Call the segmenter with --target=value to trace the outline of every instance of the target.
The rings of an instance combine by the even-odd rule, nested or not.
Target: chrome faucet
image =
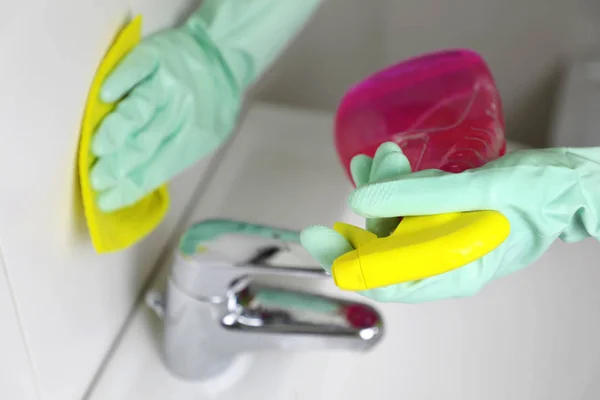
[[[151,290],[146,297],[146,302],[164,321],[162,348],[164,362],[171,372],[184,379],[197,380],[209,379],[225,371],[240,354],[272,349],[287,350],[344,349],[360,351],[367,351],[380,340],[383,334],[383,320],[376,310],[364,304],[287,288],[281,285],[261,282],[263,277],[293,278],[327,278],[328,274],[320,268],[294,265],[299,260],[310,259],[299,244],[298,232],[251,224],[222,220],[208,220],[192,226],[183,236],[172,263],[165,294]]]

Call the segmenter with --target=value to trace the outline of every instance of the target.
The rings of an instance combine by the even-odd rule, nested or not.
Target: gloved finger
[[[369,182],[373,182],[381,180],[390,179],[394,178],[406,173],[410,173],[411,169],[409,161],[403,153],[400,147],[395,142],[386,142],[379,146],[374,157]]]
[[[92,168],[90,174],[90,180],[92,188],[96,191],[104,191],[118,186],[122,181],[126,180],[129,172],[151,156],[146,153],[145,149],[137,148],[130,144],[127,144],[128,149],[127,153],[120,151],[98,159]]]
[[[146,47],[142,43],[128,54],[117,66],[104,82],[100,90],[100,96],[103,101],[107,103],[112,103],[122,98],[137,85],[155,72],[159,66],[157,54]]]
[[[186,132],[181,124],[175,124],[176,128],[169,136],[163,138],[155,153],[142,164],[137,166],[124,176],[120,173],[121,178],[117,179],[110,188],[102,193],[99,199],[102,209],[107,209],[115,210],[135,203],[149,193],[167,182],[197,161],[216,149],[222,141],[211,132],[204,132],[200,131]],[[180,151],[174,151],[173,146],[177,146],[177,137],[185,137],[191,140],[183,147],[177,149]],[[191,138],[198,138],[195,143]],[[172,157],[177,157],[176,164]]]
[[[180,134],[184,119],[184,112],[182,108],[172,105],[157,113],[154,119],[143,129],[138,132],[118,151],[118,155],[124,159],[131,159],[131,164],[125,166],[127,175],[128,174],[155,156],[164,142]]]
[[[331,267],[335,259],[344,254],[353,250],[351,244],[341,235],[332,229],[322,226],[315,225],[307,228],[302,231],[300,237],[301,244],[312,257],[329,273],[331,273]]]
[[[350,165],[353,177],[357,186],[361,186],[371,182],[383,179],[390,179],[406,173],[411,173],[410,164],[398,145],[392,142],[386,142],[380,146],[376,152],[374,160],[364,155],[358,155],[353,158]],[[389,236],[398,225],[399,218],[394,217],[392,218],[380,218],[368,219],[366,222],[366,227],[370,232],[374,233],[379,237]]]
[[[165,183],[178,173],[185,169],[188,165],[184,163],[180,164],[178,169],[167,168],[170,160],[165,160],[165,154],[170,153],[164,149],[159,148],[156,154],[150,157],[143,151],[138,161],[145,157],[146,162],[142,163],[131,169],[129,173],[124,173],[123,170],[110,170],[111,164],[107,163],[94,166],[91,176],[92,186],[95,190],[99,190],[95,186],[98,182],[105,183],[110,183],[110,187],[102,191],[97,200],[98,207],[105,212],[113,211],[133,205],[139,201],[145,196]],[[114,165],[119,165],[118,160],[116,160]],[[106,166],[104,170],[99,169],[105,165]],[[130,145],[130,150],[134,149]],[[104,178],[104,182],[99,180]]]
[[[429,298],[433,298],[437,299],[436,293],[439,292],[440,286],[443,286],[443,278],[442,275],[416,281],[402,283],[379,288],[362,291],[357,293],[379,302],[389,302],[408,303],[425,301]],[[419,296],[414,296],[416,292]]]
[[[410,304],[428,302],[451,298],[464,297],[470,297],[476,294],[489,279],[484,273],[489,272],[490,268],[486,268],[482,265],[481,260],[472,263],[455,270],[439,275],[417,281],[410,282],[359,292],[363,295],[379,302],[393,302]]]
[[[367,297],[378,302],[384,303],[389,302],[409,304],[414,304],[430,302],[459,297],[469,297],[465,294],[460,292],[459,289],[439,281],[431,282],[420,281],[413,284],[416,286],[393,286],[386,288],[374,289],[373,292],[365,295]],[[418,286],[425,283],[427,285]]]
[[[115,110],[104,118],[94,136],[91,147],[92,152],[99,157],[112,153],[116,151],[123,146],[126,141],[146,126],[154,118],[157,108],[157,104],[150,92],[149,85],[142,85],[136,89],[128,96],[118,104]]]
[[[386,237],[390,235],[397,227],[400,222],[400,217],[391,217],[389,218],[370,218],[366,220],[366,229],[379,237]]]
[[[97,198],[97,205],[100,210],[104,212],[113,212],[133,205],[136,203],[149,193],[144,187],[137,185],[133,180],[124,180],[118,185],[100,193]]]
[[[376,153],[371,171],[370,182],[395,178],[411,172],[410,163],[398,145],[392,142],[388,142],[381,145],[378,149]],[[384,237],[388,236],[395,230],[399,222],[399,217],[393,217],[391,218],[371,218],[366,220],[366,227],[370,232],[374,233],[379,237]]]
[[[101,191],[118,185],[120,181],[128,178],[136,170],[143,167],[156,155],[164,141],[180,133],[185,108],[171,105],[165,109],[159,112],[153,120],[143,129],[128,140],[116,151],[100,158],[92,170],[91,176],[92,188]],[[165,164],[161,163],[158,168],[165,169]]]
[[[394,152],[401,151],[397,144],[393,142],[384,142],[378,147],[374,155],[373,160],[371,171],[369,178],[369,182],[372,182],[373,180],[374,171],[377,170],[379,165],[384,157],[389,154]]]
[[[359,187],[369,182],[370,173],[373,161],[373,159],[363,154],[360,154],[353,157],[350,163],[350,170],[352,178],[356,187]]]
[[[502,182],[505,178],[502,173],[497,171],[471,170],[456,174],[452,174],[437,170],[427,170],[406,175],[398,179],[375,182],[355,189],[349,199],[350,207],[357,213],[368,218],[420,215],[430,215],[451,212],[496,209],[498,205],[496,201],[499,196],[507,193],[496,193],[491,187],[497,182]],[[501,191],[507,188],[495,187]]]

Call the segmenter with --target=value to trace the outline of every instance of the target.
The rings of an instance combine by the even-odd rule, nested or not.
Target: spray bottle
[[[355,155],[364,154],[372,157],[382,143],[390,141],[397,143],[410,162],[413,172],[428,169],[437,169],[452,173],[460,173],[468,169],[476,168],[503,155],[506,147],[504,133],[505,127],[500,96],[490,70],[481,56],[470,50],[457,49],[429,53],[391,66],[368,77],[350,89],[342,99],[336,115],[335,142],[340,161],[350,178],[350,161]],[[347,238],[356,249],[339,257],[334,261],[332,269],[334,280],[339,287],[346,290],[364,290],[431,277],[459,268],[481,257],[496,248],[507,238],[510,231],[509,221],[498,211],[483,210],[477,211],[424,216],[405,216],[392,234],[382,238],[361,228],[338,222],[333,228]]]

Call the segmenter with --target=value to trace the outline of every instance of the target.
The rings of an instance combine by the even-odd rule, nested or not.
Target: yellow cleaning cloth
[[[78,159],[79,176],[83,206],[92,243],[98,253],[106,253],[124,249],[134,244],[143,238],[157,227],[165,216],[169,206],[169,197],[166,185],[161,187],[130,207],[109,213],[102,212],[96,205],[96,194],[91,188],[89,171],[96,160],[90,150],[91,140],[95,130],[103,118],[115,108],[116,104],[109,104],[101,102],[99,94],[101,86],[104,80],[124,56],[138,44],[141,39],[142,18],[138,16],[122,29],[102,61],[97,71],[89,92],[81,129]]]

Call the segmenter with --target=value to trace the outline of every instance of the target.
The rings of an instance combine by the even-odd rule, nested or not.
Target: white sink
[[[369,354],[333,351],[288,354],[273,352],[244,356],[224,375],[205,383],[182,381],[170,375],[162,365],[157,348],[160,322],[141,304],[91,394],[91,400],[168,399],[186,400],[223,399],[277,400],[314,399],[443,399],[447,400],[600,399],[600,328],[596,311],[600,298],[596,283],[600,278],[600,270],[595,264],[600,247],[592,240],[575,245],[556,244],[535,266],[491,284],[474,298],[415,305],[376,305],[385,318],[387,336]],[[347,209],[346,199],[351,187],[338,163],[333,147],[331,114],[263,105],[252,108],[189,221],[222,217],[298,230],[312,223],[332,225],[337,219],[361,225],[361,220]],[[318,289],[340,296],[339,291],[330,283]],[[164,270],[153,286],[160,286],[164,280]]]

